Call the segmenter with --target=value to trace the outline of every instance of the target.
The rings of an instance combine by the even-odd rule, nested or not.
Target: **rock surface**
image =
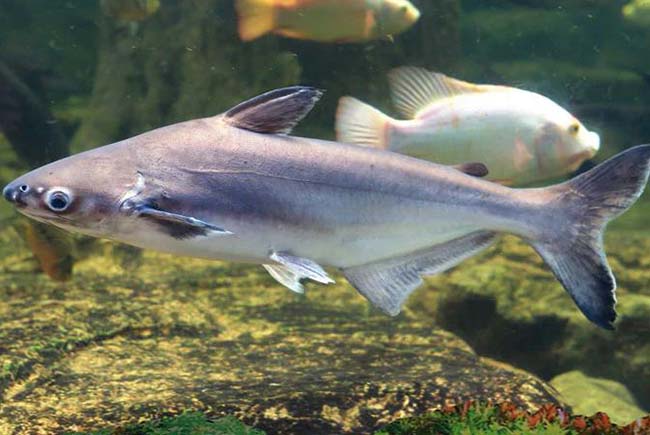
[[[213,417],[232,414],[270,433],[366,433],[399,417],[418,414],[437,407],[467,400],[512,401],[529,410],[548,402],[557,403],[554,390],[531,375],[476,355],[462,340],[407,313],[393,320],[377,313],[339,277],[339,285],[309,287],[307,297],[297,297],[275,283],[261,268],[173,257],[147,252],[136,274],[125,273],[110,256],[93,255],[77,264],[73,280],[60,285],[20,267],[26,254],[12,230],[0,233],[3,272],[0,276],[0,389],[3,404],[0,410],[0,433],[55,433],[64,430],[85,430],[119,426],[195,408]]]
[[[650,330],[647,325],[650,311],[650,236],[647,232],[647,219],[650,203],[647,195],[626,215],[613,223],[605,238],[609,262],[616,276],[619,318],[616,331],[603,331],[586,320],[532,248],[513,237],[507,237],[483,256],[471,260],[448,273],[429,281],[428,290],[420,289],[409,304],[418,316],[434,318],[439,325],[461,336],[480,354],[504,361],[548,379],[566,372],[578,369],[591,376],[615,380],[627,386],[642,407],[650,408],[650,342]],[[599,411],[611,412],[606,408]]]
[[[639,407],[634,398],[625,386],[617,382],[606,379],[589,377],[576,370],[556,376],[550,382],[560,393],[565,400],[572,405],[573,413],[591,416],[604,409],[608,409],[607,413],[613,423],[620,425],[627,424],[648,414]]]

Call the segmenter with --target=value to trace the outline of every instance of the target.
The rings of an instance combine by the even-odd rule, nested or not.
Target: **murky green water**
[[[551,401],[571,406],[577,413],[607,412],[621,424],[650,411],[650,197],[647,192],[629,212],[611,224],[605,238],[608,257],[618,281],[618,329],[604,332],[586,320],[532,249],[511,237],[442,276],[429,278],[413,295],[401,316],[392,320],[375,311],[335,270],[336,287],[308,285],[307,296],[295,296],[271,279],[260,267],[179,258],[51,232],[45,227],[32,227],[3,200],[0,210],[0,432],[86,430],[111,427],[194,408],[214,416],[233,414],[265,429],[297,433],[367,432],[395,419],[466,399],[512,401],[531,409]],[[412,0],[422,14],[417,24],[400,34],[354,44],[326,43],[268,35],[247,43],[240,40],[233,0],[178,1],[115,1],[110,10],[91,0],[0,0],[0,186],[44,163],[175,122],[217,114],[263,91],[293,84],[314,85],[327,93],[295,134],[333,140],[337,99],[350,94],[393,115],[386,75],[395,66],[416,65],[471,82],[514,86],[548,95],[601,137],[600,151],[578,173],[627,148],[650,141],[650,6],[640,1],[585,0],[555,1]]]

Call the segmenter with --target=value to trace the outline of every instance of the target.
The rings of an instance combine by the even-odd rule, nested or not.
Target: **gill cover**
[[[173,202],[167,193],[153,189],[147,191],[145,178],[141,173],[137,173],[137,180],[133,188],[124,195],[120,202],[120,211],[140,219],[144,219],[153,223],[163,232],[176,239],[186,239],[214,234],[227,235],[232,233],[220,227],[192,216],[183,215],[168,209],[169,205]]]

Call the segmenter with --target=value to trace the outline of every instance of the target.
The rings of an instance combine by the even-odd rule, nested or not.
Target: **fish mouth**
[[[591,153],[588,158],[594,157],[595,155],[598,151],[600,147],[600,136],[595,132],[589,132],[588,135],[588,146],[587,144],[588,149],[587,151]]]
[[[20,207],[17,206],[17,210],[22,214],[30,218],[40,222],[55,225],[60,224],[69,226],[73,226],[73,220],[67,218],[62,216],[38,213],[32,209],[27,208],[27,204]]]
[[[574,154],[568,159],[567,166],[569,171],[573,171],[577,169],[584,161],[590,159],[595,155],[595,151],[589,150],[589,149]]]
[[[407,21],[411,24],[417,22],[420,17],[421,14],[419,10],[414,6],[409,4],[408,7],[406,15]]]
[[[27,208],[28,204],[21,199],[20,198],[16,198],[16,199],[12,201],[12,203],[17,210],[24,214],[23,210],[24,211]]]
[[[25,193],[13,183],[4,187],[2,194],[5,200],[12,204],[17,208],[24,208],[27,206],[27,202],[25,200]]]

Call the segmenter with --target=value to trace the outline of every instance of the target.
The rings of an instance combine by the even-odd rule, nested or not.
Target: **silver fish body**
[[[4,195],[26,215],[75,231],[176,254],[264,264],[274,277],[297,292],[303,290],[298,281],[307,277],[323,283],[332,282],[319,265],[338,267],[363,295],[390,314],[396,314],[407,295],[422,282],[420,276],[439,272],[486,248],[498,233],[512,233],[530,241],[545,259],[588,317],[603,327],[610,327],[614,317],[613,279],[596,240],[605,221],[630,206],[646,184],[650,163],[650,146],[639,147],[605,164],[565,185],[542,189],[513,189],[482,180],[448,167],[380,150],[284,135],[306,113],[317,99],[308,88],[288,88],[245,102],[223,115],[168,126],[120,142],[60,160],[22,176],[5,188]],[[606,192],[591,196],[592,183],[603,183],[604,172],[627,172],[625,180],[609,180]],[[580,261],[563,258],[568,243]],[[578,265],[585,282],[573,282]],[[593,271],[583,263],[587,257],[593,264]],[[594,214],[591,221],[584,210]]]
[[[266,262],[270,251],[288,251],[328,266],[344,268],[401,255],[451,240],[478,230],[495,230],[528,236],[536,230],[531,221],[546,220],[541,214],[550,214],[542,207],[545,203],[532,196],[469,176],[449,167],[372,149],[312,139],[255,133],[231,126],[217,118],[206,118],[173,125],[65,159],[43,168],[59,174],[73,166],[80,176],[96,177],[99,170],[107,172],[105,178],[121,181],[111,187],[114,198],[135,188],[139,173],[143,180],[145,192],[165,192],[170,198],[165,210],[211,222],[217,222],[233,234],[187,239],[179,239],[163,233],[150,223],[119,212],[117,204],[111,216],[104,216],[101,226],[90,233],[139,246],[182,255],[260,263]],[[92,174],[81,175],[79,168],[91,168]]]

